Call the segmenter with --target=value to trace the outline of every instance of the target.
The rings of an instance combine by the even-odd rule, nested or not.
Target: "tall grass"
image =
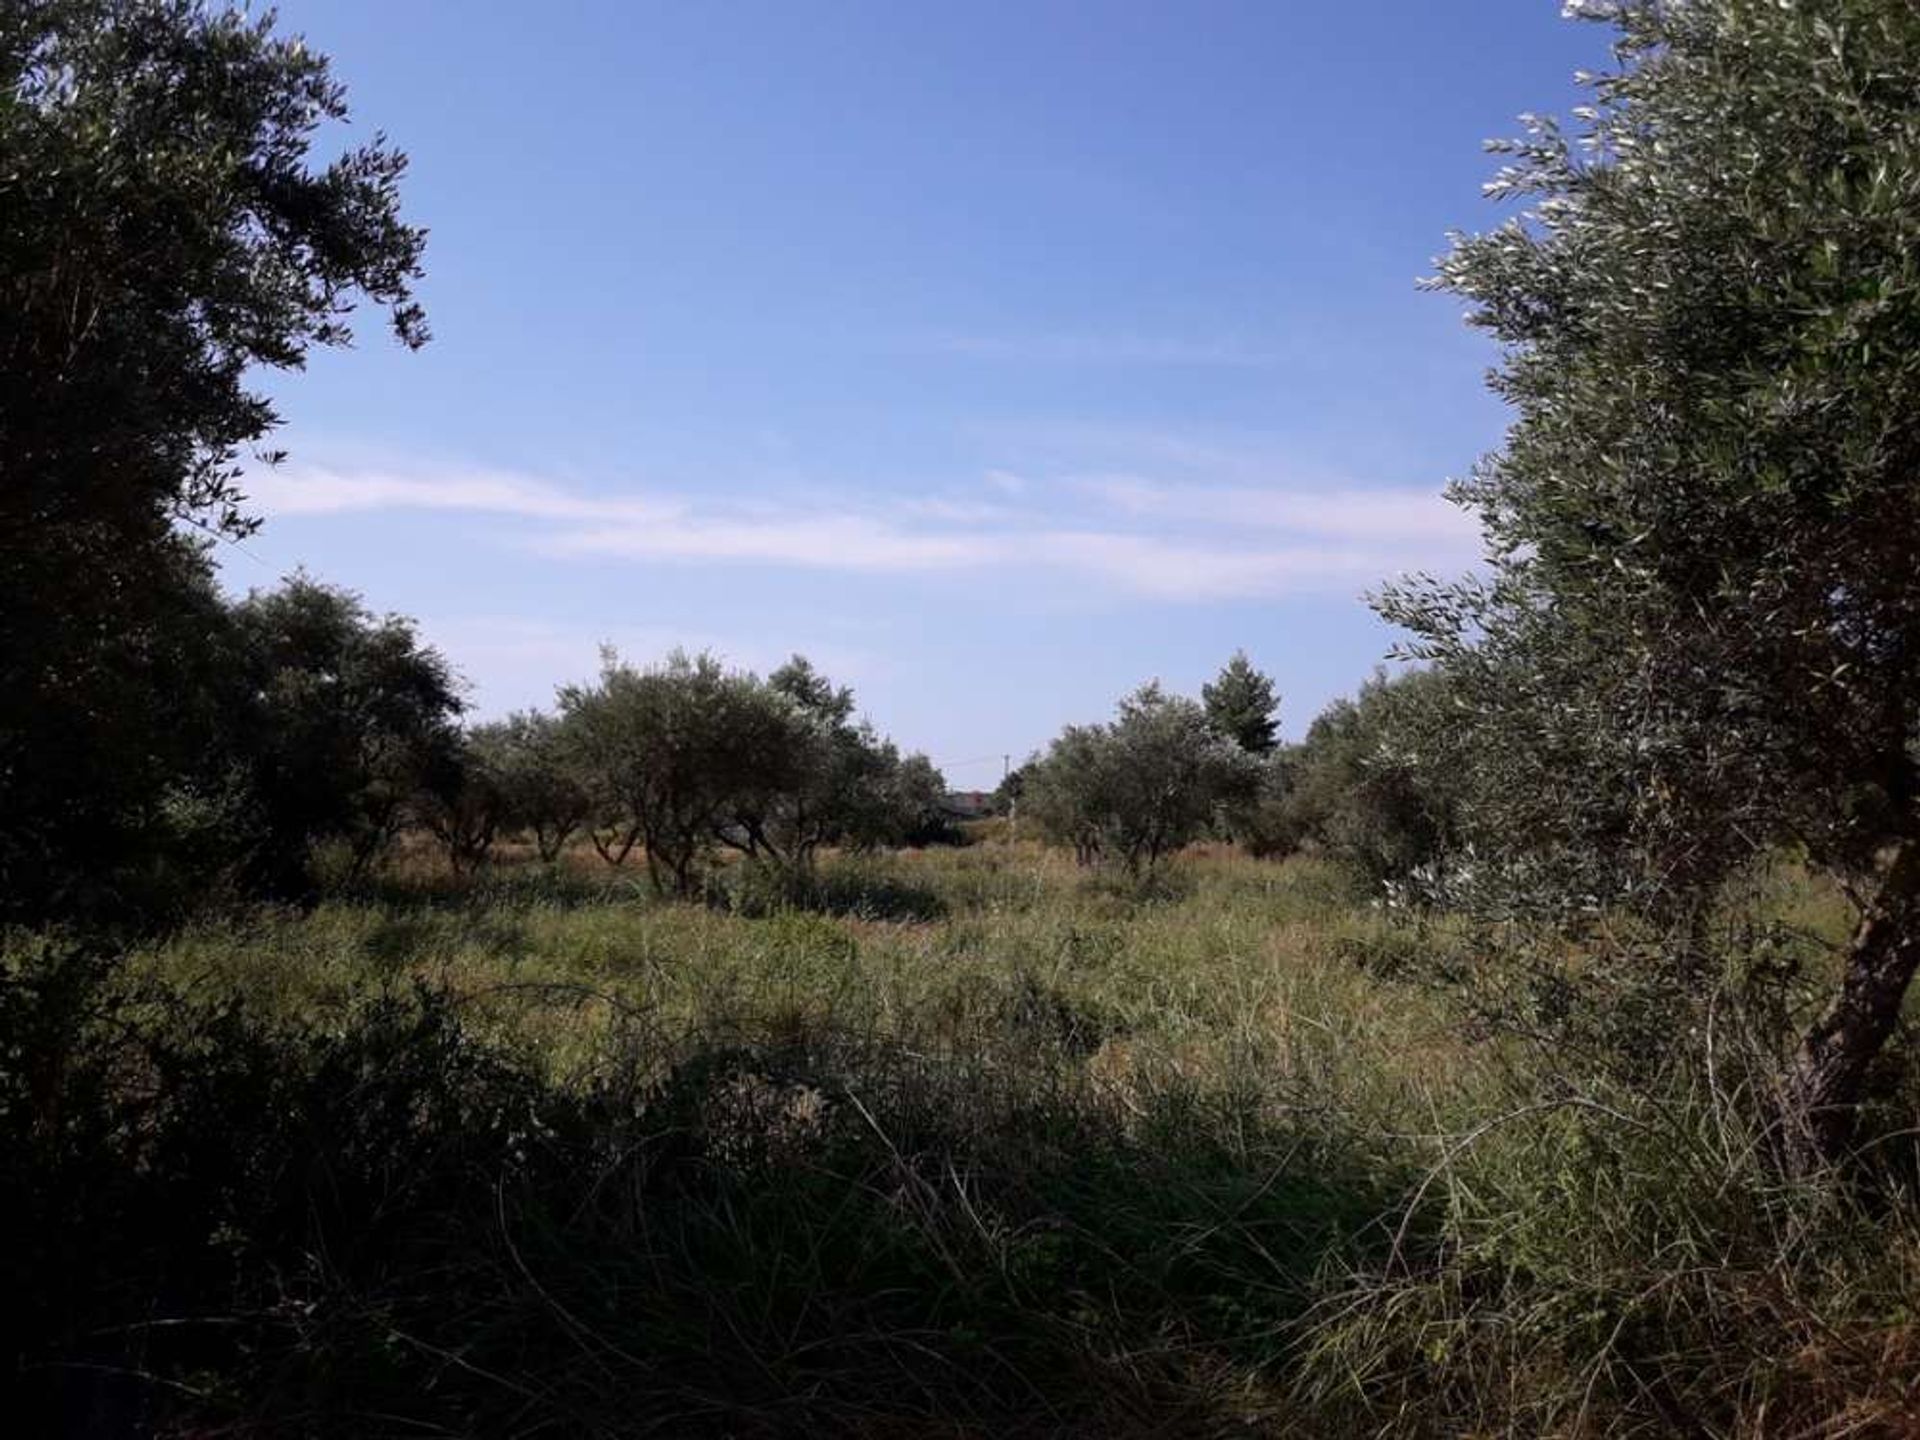
[[[1870,1179],[1786,1181],[1768,1159],[1765,1085],[1773,1023],[1753,1004],[1715,1011],[1716,1047],[1676,1010],[1660,1064],[1613,1064],[1607,1026],[1548,1025],[1539,997],[1630,1013],[1603,944],[1555,957],[1567,973],[1544,985],[1540,951],[1378,908],[1334,867],[1196,851],[1150,888],[1088,875],[1038,847],[990,845],[830,863],[808,894],[758,893],[738,874],[706,905],[664,904],[614,871],[512,864],[460,883],[421,860],[304,914],[260,910],[207,921],[133,956],[95,957],[27,936],[12,943],[3,996],[5,1182],[36,1241],[4,1262],[13,1411],[68,1430],[187,1433],[816,1435],[1910,1434],[1920,1227],[1910,1196],[1912,1085],[1886,1077]],[[1811,955],[1844,918],[1802,882],[1774,876],[1744,915],[1791,928]]]

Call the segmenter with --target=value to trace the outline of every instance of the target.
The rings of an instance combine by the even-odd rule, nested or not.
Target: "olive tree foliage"
[[[454,739],[425,766],[412,806],[413,818],[439,842],[455,872],[471,871],[486,861],[496,840],[511,824],[506,795],[493,761],[488,727],[478,727]]]
[[[471,746],[498,789],[505,827],[531,834],[540,860],[549,863],[556,861],[567,842],[589,818],[591,803],[587,790],[568,763],[565,740],[557,719],[540,711],[522,711],[471,732]]]
[[[1090,866],[1101,858],[1109,820],[1118,809],[1118,775],[1107,725],[1068,725],[1043,754],[1033,757],[1023,768],[1025,778],[1021,798],[1023,811],[1050,840],[1072,846],[1078,863]]]
[[[1024,794],[1028,776],[1028,764],[1024,763],[1008,770],[992,793],[991,812],[998,816],[1015,815]]]
[[[1376,673],[1353,699],[1337,699],[1315,718],[1304,740],[1268,762],[1258,808],[1243,826],[1249,848],[1276,854],[1308,846],[1342,861],[1376,889],[1405,886],[1438,866],[1457,849],[1460,800],[1454,754],[1459,741],[1458,720],[1445,678],[1432,670],[1413,670],[1397,676]]]
[[[411,623],[399,616],[373,616],[357,595],[297,575],[275,590],[254,593],[232,610],[238,642],[234,658],[244,710],[233,758],[246,771],[257,828],[246,863],[253,885],[284,897],[311,894],[313,847],[328,840],[345,844],[352,874],[363,873],[393,841],[422,790],[458,772],[456,718],[463,706],[458,681],[443,656],[421,643]]]
[[[1236,652],[1213,682],[1202,686],[1202,701],[1209,721],[1222,734],[1253,755],[1268,755],[1276,749],[1279,699],[1271,678],[1253,667],[1244,651]]]
[[[519,834],[530,836],[540,861],[551,865],[591,814],[591,797],[569,763],[559,725],[552,717],[536,711],[514,712],[504,720],[475,725],[435,752],[426,770],[414,807],[419,823],[440,842],[455,870],[471,869],[488,859],[496,840]]]
[[[883,742],[890,759],[883,825],[870,833],[869,844],[886,844],[922,847],[964,843],[965,838],[946,809],[947,781],[941,769],[922,751],[903,754],[893,763],[894,748],[890,742]]]
[[[1082,864],[1105,858],[1117,860],[1137,876],[1206,832],[1223,805],[1248,794],[1257,782],[1258,762],[1214,727],[1200,703],[1166,693],[1157,681],[1148,683],[1120,702],[1115,720],[1107,725],[1068,726],[1043,756],[1027,765],[1021,806],[1052,838],[1072,845]]]
[[[558,694],[564,739],[572,763],[591,797],[590,839],[608,864],[622,864],[637,843],[643,846],[650,877],[657,889],[688,897],[696,892],[700,859],[711,841],[717,818],[738,787],[744,759],[764,741],[751,715],[751,677],[729,672],[711,655],[690,656],[676,649],[661,665],[635,669],[607,651],[597,685],[564,687]]]
[[[856,714],[851,689],[833,686],[805,657],[796,655],[767,678],[768,693],[789,699],[811,728],[811,739],[795,738],[796,767],[788,773],[789,789],[778,794],[761,830],[772,843],[772,853],[786,864],[807,868],[823,843],[865,850],[887,845],[920,844],[946,837],[948,828],[939,807],[945,791],[944,777],[925,755],[904,755]]]
[[[473,726],[437,752],[428,766],[415,803],[416,818],[440,843],[455,871],[472,869],[488,859],[496,840],[518,833],[530,834],[541,862],[552,863],[587,816],[589,804],[585,790],[566,766],[555,721],[539,712],[517,712],[504,720]]]
[[[835,685],[797,654],[771,674],[760,700],[768,735],[778,755],[768,754],[752,784],[744,788],[725,836],[751,857],[793,870],[808,869],[819,847],[858,826],[882,767],[870,730],[857,724],[852,690]]]
[[[1920,10],[1903,0],[1623,0],[1577,7],[1618,27],[1617,63],[1570,126],[1534,118],[1491,189],[1528,210],[1490,233],[1458,238],[1435,278],[1503,348],[1493,387],[1517,414],[1506,444],[1453,493],[1483,519],[1491,560],[1484,580],[1393,589],[1381,605],[1447,673],[1478,734],[1470,838],[1508,874],[1597,903],[1630,903],[1680,920],[1750,854],[1792,843],[1857,889],[1864,911],[1833,1001],[1806,1031],[1783,1088],[1810,1157],[1834,1157],[1844,1148],[1868,1068],[1891,1035],[1920,954],[1920,796],[1914,760],[1920,697],[1920,511],[1913,501],[1920,467]]]
[[[806,873],[823,845],[869,846],[904,842],[936,805],[943,782],[925,757],[906,757],[855,718],[851,692],[835,686],[799,656],[764,681],[750,672],[727,670],[715,657],[675,652],[659,665],[637,670],[608,655],[598,685],[566,688],[560,694],[562,752],[589,796],[592,840],[608,863],[619,864],[640,844],[657,887],[684,897],[697,893],[704,861],[715,848],[729,848],[789,876]]]
[[[0,920],[146,921],[168,917],[231,882],[237,841],[254,826],[249,773],[233,759],[245,716],[244,696],[232,686],[235,637],[228,609],[195,547],[181,543],[157,546],[151,562],[166,575],[150,589],[127,588],[119,615],[80,605],[61,622],[49,614],[24,614],[0,598]],[[6,590],[33,564],[0,552]]]
[[[397,186],[405,161],[377,138],[316,166],[307,157],[318,132],[347,116],[344,95],[323,57],[245,13],[186,0],[9,0],[0,18],[0,456],[0,815],[0,908],[10,914],[101,913],[128,877],[166,861],[179,842],[169,817],[203,813],[198,801],[227,783],[198,762],[219,748],[223,707],[187,684],[212,666],[223,635],[204,553],[180,534],[183,521],[231,538],[249,530],[235,459],[276,425],[272,405],[247,382],[255,367],[297,368],[311,346],[345,344],[356,298],[386,309],[403,344],[425,340],[423,316],[411,298],[424,236],[399,218]]]

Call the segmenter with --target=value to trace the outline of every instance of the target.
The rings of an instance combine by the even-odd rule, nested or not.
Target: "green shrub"
[[[1288,1119],[1261,1096],[1174,1085],[1117,1112],[1071,1068],[1084,1043],[1032,1052],[1027,1069],[998,1070],[825,1030],[661,1049],[657,1035],[632,1031],[583,1086],[558,1087],[524,1056],[476,1040],[449,997],[425,990],[369,999],[329,1025],[288,1023],[109,978],[104,957],[47,954],[16,966],[0,988],[0,1014],[13,1041],[0,1076],[7,1191],[36,1245],[11,1247],[3,1263],[7,1413],[33,1430],[362,1433],[371,1415],[393,1431],[739,1434],[1098,1433],[1218,1427],[1250,1401],[1197,1383],[1202,1361],[1271,1364],[1326,1258],[1366,1243],[1370,1220],[1404,1193],[1405,1171],[1334,1126]]]

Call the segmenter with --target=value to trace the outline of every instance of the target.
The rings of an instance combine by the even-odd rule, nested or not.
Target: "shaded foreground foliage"
[[[804,1032],[662,1049],[637,1036],[585,1086],[557,1086],[532,1061],[475,1039],[448,996],[429,990],[368,1000],[343,1024],[271,1022],[238,1007],[96,988],[91,956],[53,957],[11,982],[3,1003],[34,1014],[6,1076],[7,1181],[38,1244],[8,1253],[9,1413],[70,1431],[117,1433],[226,1424],[270,1432],[861,1433],[1112,1433],[1222,1422],[1207,1370],[1274,1354],[1318,1264],[1370,1232],[1397,1176],[1349,1138],[1261,1116],[1254,1097],[1171,1089],[1125,1118],[1056,1059],[1005,1072],[979,1056],[936,1061],[870,1037]]]
[[[844,883],[938,895],[937,923],[659,903],[646,887],[396,874],[381,897],[207,923],[131,958],[17,945],[2,988],[5,1190],[36,1244],[6,1254],[8,1412],[92,1433],[370,1433],[1166,1435],[1904,1434],[1917,1416],[1910,1356],[1920,1281],[1912,1074],[1887,1073],[1869,1117],[1870,1157],[1852,1183],[1787,1179],[1767,1159],[1766,1077],[1825,952],[1809,932],[1839,933],[1833,900],[1791,878],[1751,903],[1779,918],[1776,938],[1730,927],[1716,956],[1723,980],[1670,993],[1650,983],[1658,938],[1597,937],[1560,965],[1456,923],[1386,918],[1325,863],[1185,856],[1166,890],[1131,892],[1037,848],[994,846],[855,864]]]

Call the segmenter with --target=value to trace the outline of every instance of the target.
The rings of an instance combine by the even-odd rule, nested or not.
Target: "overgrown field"
[[[1057,851],[995,843],[827,865],[804,910],[774,903],[743,871],[711,905],[667,903],[585,856],[550,870],[515,859],[460,880],[422,860],[310,912],[242,911],[124,956],[16,937],[4,990],[6,1187],[27,1200],[1,1278],[15,1412],[80,1429],[279,1434],[930,1435],[1896,1435],[1920,1431],[1920,1228],[1910,1194],[1915,1085],[1889,1072],[1876,1101],[1878,1165],[1849,1184],[1780,1180],[1753,1083],[1846,912],[1786,866],[1760,877],[1713,937],[1724,983],[1663,988],[1634,937],[1605,931],[1545,965],[1538,944],[1385,912],[1332,865],[1191,852],[1146,886],[1079,869]]]

